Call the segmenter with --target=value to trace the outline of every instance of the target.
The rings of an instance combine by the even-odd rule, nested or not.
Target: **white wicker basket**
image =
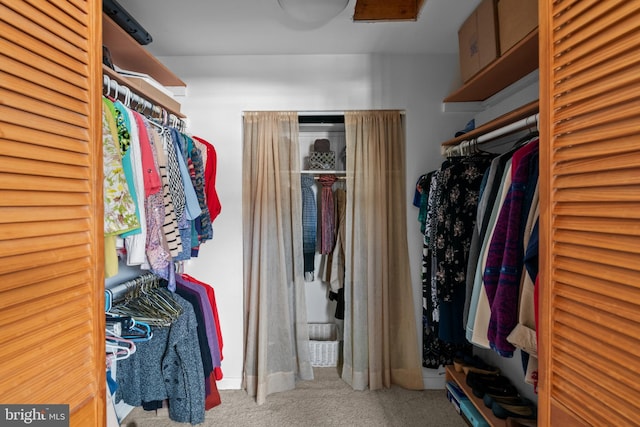
[[[337,339],[337,328],[335,324],[331,323],[309,323],[309,341],[311,365],[315,367],[328,367],[337,366],[339,349],[339,342]]]
[[[337,340],[337,325],[333,323],[308,323],[309,337],[310,340],[327,341],[332,341]]]

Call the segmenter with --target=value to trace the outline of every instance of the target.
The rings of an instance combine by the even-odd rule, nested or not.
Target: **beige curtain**
[[[345,254],[345,309],[343,363],[342,378],[355,389],[379,389],[394,384],[410,389],[423,389],[421,362],[419,354],[409,262],[406,224],[405,131],[404,115],[397,111],[360,111],[345,113],[345,122],[347,153],[347,206]]]
[[[244,117],[243,177],[243,224],[245,327],[245,353],[243,386],[251,396],[255,396],[258,404],[263,404],[267,395],[295,388],[295,379],[313,379],[313,372],[310,362],[304,281],[303,276],[301,189],[297,114],[292,112],[245,112]]]

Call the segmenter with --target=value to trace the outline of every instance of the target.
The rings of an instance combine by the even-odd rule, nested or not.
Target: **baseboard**
[[[216,385],[219,390],[238,390],[242,388],[242,379],[240,378],[223,378],[222,380],[218,381],[216,381]]]

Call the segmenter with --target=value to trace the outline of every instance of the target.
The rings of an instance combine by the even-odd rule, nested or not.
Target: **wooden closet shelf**
[[[469,399],[482,415],[491,427],[506,427],[506,421],[495,416],[491,410],[485,406],[483,400],[475,396],[470,388],[466,383],[466,378],[464,373],[457,373],[451,364],[445,367],[446,371],[446,381],[452,381],[458,385],[463,391],[467,398]]]
[[[443,102],[464,102],[483,101],[507,87],[538,68],[538,30],[537,28],[504,54],[491,63],[468,81],[460,88],[445,98]]]
[[[530,116],[538,112],[539,110],[539,102],[536,100],[522,106],[472,130],[460,136],[453,138],[442,143],[441,146],[445,147],[459,144],[463,141],[471,139],[490,132]]]
[[[147,74],[164,86],[185,86],[187,85],[150,53],[105,13],[103,13],[102,25],[103,29],[103,45],[109,49],[113,63],[122,69]]]

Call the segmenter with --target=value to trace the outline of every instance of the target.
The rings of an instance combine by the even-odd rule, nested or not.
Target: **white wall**
[[[224,342],[223,378],[218,388],[241,388],[243,352],[242,178],[242,112],[251,110],[340,111],[351,109],[406,109],[407,129],[407,211],[409,249],[415,299],[416,321],[419,340],[421,324],[421,296],[420,265],[422,245],[417,224],[417,211],[411,204],[416,181],[420,175],[438,166],[441,161],[439,144],[450,137],[472,117],[471,113],[442,113],[441,100],[459,84],[457,56],[351,55],[304,55],[300,56],[229,56],[207,57],[167,57],[159,59],[187,83],[187,96],[181,100],[182,110],[189,118],[189,132],[210,141],[216,149],[218,159],[217,186],[223,210],[214,223],[214,239],[201,246],[199,257],[186,263],[186,272],[214,286]]]

